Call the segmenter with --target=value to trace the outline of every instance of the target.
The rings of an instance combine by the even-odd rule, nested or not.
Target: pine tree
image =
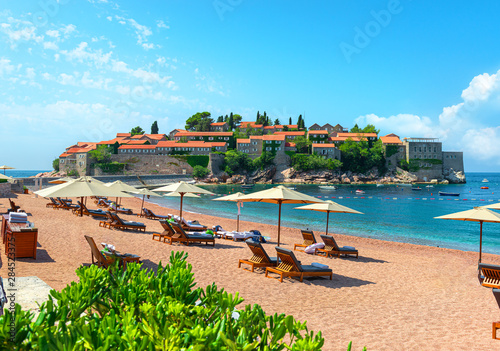
[[[157,121],[154,121],[151,127],[151,134],[158,134],[159,131]]]
[[[292,119],[293,118],[289,117],[289,125],[292,125]]]
[[[260,117],[260,113],[258,110],[257,115],[256,121],[258,124]]]

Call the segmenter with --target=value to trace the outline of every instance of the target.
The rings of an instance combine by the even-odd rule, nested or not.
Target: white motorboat
[[[486,179],[486,178],[481,181],[484,183],[490,182],[488,180],[488,179]]]
[[[337,190],[337,187],[333,186],[320,185],[319,188],[323,190]]]

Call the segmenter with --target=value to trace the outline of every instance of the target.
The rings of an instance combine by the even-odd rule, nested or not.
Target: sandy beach
[[[215,247],[200,245],[169,245],[152,240],[152,233],[163,231],[158,222],[130,215],[121,215],[124,219],[144,222],[147,226],[146,233],[105,229],[98,226],[99,220],[88,217],[78,217],[69,212],[44,207],[48,200],[30,195],[19,195],[15,201],[29,214],[39,231],[37,259],[18,259],[16,265],[16,277],[37,276],[55,289],[60,290],[76,278],[75,270],[81,265],[91,263],[91,252],[84,235],[92,236],[96,243],[106,242],[115,245],[118,251],[139,254],[145,267],[155,269],[160,261],[167,262],[171,250],[183,250],[189,254],[188,261],[192,264],[198,286],[205,287],[213,282],[230,293],[238,292],[245,300],[244,304],[260,304],[268,314],[277,313],[291,314],[300,320],[307,320],[309,330],[322,331],[325,341],[324,350],[346,350],[349,341],[353,341],[353,350],[361,350],[364,345],[370,350],[490,350],[500,348],[500,342],[491,338],[491,322],[500,320],[499,308],[490,290],[481,286],[477,279],[477,253],[339,235],[335,235],[339,245],[355,246],[360,252],[360,259],[326,258],[296,252],[296,256],[304,264],[315,262],[326,264],[334,271],[333,280],[319,278],[303,281],[286,279],[283,283],[265,278],[263,272],[252,273],[238,268],[238,259],[251,257],[251,253],[245,243],[217,239]],[[217,217],[217,206],[214,204],[214,216],[200,215],[184,211],[184,216],[211,227],[217,224],[228,230],[236,230],[236,221]],[[240,230],[256,229],[276,242],[276,225],[240,221]],[[302,242],[299,228],[289,228],[283,223],[281,238],[284,247],[293,249],[293,243]],[[167,209],[148,203],[149,208],[158,214],[178,214],[178,209]],[[122,199],[123,206],[139,211],[141,199]],[[500,264],[500,256],[483,253],[483,262]],[[0,276],[7,277],[6,256],[2,249]],[[275,255],[274,243],[269,243],[264,246],[271,257]],[[0,212],[5,212],[9,201],[3,197],[0,201]],[[97,208],[89,199],[88,208]]]

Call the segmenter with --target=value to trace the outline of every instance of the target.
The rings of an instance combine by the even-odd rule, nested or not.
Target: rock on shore
[[[29,178],[36,178],[53,177],[65,177],[67,176],[66,172],[50,171],[52,172],[43,172]]]

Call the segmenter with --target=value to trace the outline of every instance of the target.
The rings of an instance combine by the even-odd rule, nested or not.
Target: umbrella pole
[[[278,229],[278,248],[280,245],[280,230],[281,214],[281,208],[282,204],[281,200],[278,202],[279,206],[279,212]]]
[[[331,213],[327,211],[327,217],[326,226],[326,230],[325,235],[328,235],[328,231],[329,219],[329,213]]]
[[[144,201],[145,195],[143,195],[142,203],[141,208],[141,215],[142,217],[144,210],[143,212],[144,205]]]
[[[239,233],[239,213],[237,216],[237,230]]]
[[[115,213],[119,212],[118,211],[118,197],[116,197],[115,206]]]
[[[182,213],[183,199],[184,193],[180,193],[181,198],[180,201],[180,217],[182,221]]]
[[[479,263],[481,263],[482,249],[482,231],[483,223],[484,222],[480,221],[480,239],[479,256]]]
[[[82,205],[80,207],[80,216],[83,217],[83,203],[84,199],[82,195],[81,199],[81,203]]]

